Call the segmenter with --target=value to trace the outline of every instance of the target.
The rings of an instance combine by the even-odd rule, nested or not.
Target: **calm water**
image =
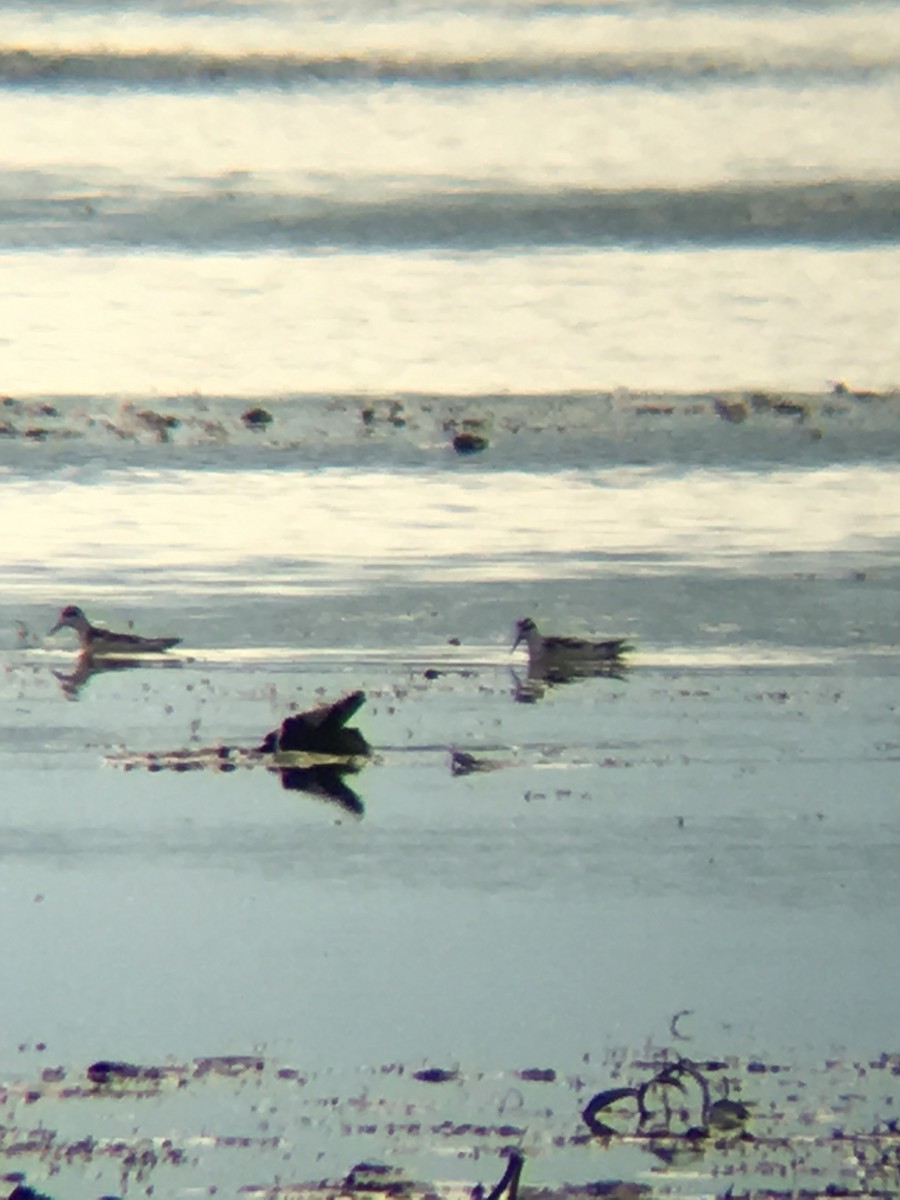
[[[369,1088],[358,1073],[392,1060],[462,1067],[453,1120],[500,1120],[516,1067],[595,1072],[532,1113],[522,1139],[535,1180],[646,1177],[645,1166],[577,1154],[553,1138],[577,1133],[581,1086],[608,1087],[610,1053],[672,1043],[671,1016],[686,1008],[690,1054],[789,1057],[801,1075],[834,1054],[873,1055],[896,1049],[896,599],[900,573],[897,362],[900,21],[893,5],[798,7],[710,5],[304,5],[45,5],[0,16],[0,363],[9,397],[0,410],[0,751],[4,782],[0,925],[16,985],[3,988],[4,1073],[32,1081],[52,1062],[79,1076],[98,1057],[154,1062],[251,1051],[322,1075],[341,1100]],[[289,712],[361,687],[369,698],[358,719],[378,755],[354,780],[361,817],[256,771],[146,772],[140,752],[257,742]],[[172,1191],[341,1173],[365,1155],[418,1164],[428,1176],[491,1180],[476,1138],[453,1150],[346,1131],[281,1099],[269,1120],[294,1148],[171,1180]],[[552,632],[626,635],[637,647],[629,674],[529,692],[509,631],[524,613]],[[112,626],[185,638],[168,662],[76,678],[73,635],[46,636],[65,602]],[[241,1090],[172,1107],[158,1097],[128,1119],[142,1134],[265,1131]],[[119,1130],[121,1105],[66,1118],[64,1105],[37,1113],[77,1133]],[[490,448],[463,459],[448,444],[463,420],[476,421]],[[454,746],[493,760],[498,769],[458,779],[449,769]],[[68,1196],[99,1195],[88,1169],[72,1168]],[[258,404],[273,420],[248,430],[241,415]]]

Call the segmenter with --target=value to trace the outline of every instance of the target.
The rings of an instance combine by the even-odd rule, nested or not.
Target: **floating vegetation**
[[[108,1058],[80,1068],[48,1067],[36,1078],[0,1084],[5,1114],[0,1143],[8,1183],[65,1198],[77,1177],[91,1178],[92,1195],[124,1194],[137,1185],[170,1196],[197,1192],[264,1197],[402,1196],[414,1200],[500,1200],[598,1197],[723,1196],[762,1200],[840,1196],[871,1200],[896,1196],[900,1187],[900,1132],[893,1109],[894,1083],[900,1073],[900,1055],[887,1053],[867,1060],[833,1059],[815,1068],[736,1057],[687,1059],[661,1047],[638,1053],[612,1049],[597,1067],[584,1062],[574,1074],[554,1067],[490,1071],[393,1062],[350,1070],[308,1070],[253,1054],[220,1055],[146,1065]],[[423,1164],[442,1160],[454,1163],[446,1178],[421,1177]],[[165,1135],[141,1133],[142,1125],[166,1128]],[[544,1182],[538,1186],[528,1181],[532,1166]]]

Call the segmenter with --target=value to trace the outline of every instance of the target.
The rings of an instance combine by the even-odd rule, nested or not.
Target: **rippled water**
[[[789,575],[802,561],[833,575],[892,556],[900,531],[895,507],[897,472],[885,467],[847,467],[818,471],[732,472],[701,470],[686,477],[648,468],[538,474],[512,471],[443,473],[326,469],[307,474],[279,471],[252,474],[174,471],[111,473],[103,483],[8,481],[3,499],[8,528],[2,556],[9,589],[28,590],[37,566],[52,563],[56,596],[73,589],[125,598],[146,588],[149,570],[162,582],[177,577],[180,602],[214,591],[253,589],[292,597],[319,590],[372,593],[384,584],[507,583],[518,586],[547,577],[592,577],[599,591],[605,576],[698,572]],[[32,510],[33,519],[15,519]]]

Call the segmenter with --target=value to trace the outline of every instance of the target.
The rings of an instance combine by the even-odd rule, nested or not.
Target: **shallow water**
[[[890,1085],[851,1066],[892,1045],[896,986],[894,779],[897,755],[894,658],[821,654],[817,662],[637,664],[626,680],[585,679],[519,705],[508,665],[481,660],[455,671],[445,651],[401,665],[348,651],[274,665],[264,654],[102,674],[67,702],[39,653],[10,654],[3,689],[15,715],[1,746],[5,787],[3,939],[19,985],[4,992],[4,1019],[23,1053],[6,1055],[6,1075],[43,1095],[35,1110],[65,1145],[84,1131],[116,1137],[123,1101],[84,1105],[35,1080],[46,1065],[62,1064],[71,1085],[83,1087],[86,1063],[112,1057],[150,1066],[185,1063],[204,1053],[262,1054],[267,1074],[179,1093],[151,1086],[146,1100],[128,1100],[127,1136],[173,1136],[192,1166],[149,1166],[147,1178],[181,1195],[197,1184],[335,1177],[372,1155],[431,1180],[499,1178],[496,1135],[477,1130],[448,1138],[436,1129],[443,1112],[455,1123],[512,1124],[531,1183],[649,1177],[646,1152],[584,1147],[579,1112],[590,1095],[618,1079],[620,1055],[659,1061],[660,1053],[726,1056],[738,1095],[760,1103],[766,1089],[736,1066],[766,1052],[788,1064],[806,1106],[820,1096],[815,1132],[824,1134],[847,1089],[860,1097],[843,1120],[859,1132],[890,1115]],[[364,805],[358,817],[319,797],[286,791],[268,770],[147,772],[138,753],[219,740],[252,745],[295,701],[304,706],[357,685],[368,691],[359,722],[378,749],[374,761],[348,780]],[[554,1067],[563,1085],[522,1112],[516,1068]],[[408,1075],[429,1064],[462,1071],[461,1082],[434,1107]],[[90,1172],[68,1160],[66,1194],[92,1196],[89,1180],[110,1175],[98,1146]],[[450,772],[451,744],[492,760],[498,769],[459,779]],[[791,1139],[808,1126],[804,1112],[779,1103],[776,1132]],[[314,1078],[312,1091],[288,1092],[273,1074],[281,1063]],[[665,1187],[677,1194],[696,1195],[696,1173],[665,1172]],[[406,1064],[386,1109],[380,1064]],[[198,1147],[196,1134],[250,1137],[236,1156],[217,1141]],[[826,1177],[843,1177],[832,1155]]]
[[[897,290],[897,26],[894,7],[574,6],[505,2],[468,8],[223,3],[211,6],[58,4],[0,14],[0,359],[7,396],[0,407],[0,764],[4,785],[0,920],[8,970],[2,994],[2,1167],[59,1197],[219,1191],[283,1199],[328,1178],[337,1194],[354,1163],[379,1158],[448,1200],[494,1184],[512,1147],[525,1154],[523,1187],[620,1179],[662,1196],[852,1187],[857,1196],[896,1192],[893,1094],[898,948],[894,909],[898,547]],[[621,1084],[660,1091],[659,1072],[688,1053],[714,1095],[749,1103],[748,1133],[691,1148],[624,1105],[613,1139],[592,1138],[580,1115],[591,1095]],[[375,754],[338,789],[242,757],[285,717],[361,688],[367,698],[356,719]],[[513,622],[528,614],[548,633],[625,638],[635,647],[620,675],[548,684],[511,647]],[[47,636],[61,605],[75,603],[109,627],[184,638],[162,660],[88,669],[70,631]],[[664,1098],[684,1128],[708,1118],[691,1074]],[[101,1059],[146,1069],[91,1083],[87,1067]],[[464,457],[451,444],[462,429],[485,438],[485,450]],[[454,751],[491,769],[454,775]],[[442,1082],[414,1078],[420,1067],[459,1071]]]
[[[69,1059],[117,1055],[148,1059],[261,1044],[320,1066],[445,1055],[508,1064],[660,1036],[674,1010],[688,1007],[719,1052],[852,1043],[872,1053],[888,1044],[893,1017],[890,912],[896,659],[891,603],[897,572],[893,468],[863,464],[805,472],[613,469],[518,473],[468,465],[452,471],[199,471],[98,472],[88,485],[58,477],[9,479],[11,512],[36,514],[5,545],[9,613],[24,623],[23,642],[6,652],[7,881],[17,917],[8,933],[24,955],[52,927],[54,954],[32,965],[36,987],[7,1018]],[[378,756],[352,783],[366,809],[360,822],[326,802],[283,791],[269,772],[170,774],[102,767],[103,755],[205,744],[253,745],[289,711],[359,687],[370,697],[359,719]],[[509,653],[508,629],[521,612],[576,632],[625,633],[638,644],[633,669],[622,680],[589,679],[523,695],[524,661]],[[110,621],[184,634],[185,649],[154,665],[97,675],[67,694],[70,634],[46,640],[54,594]],[[459,780],[448,769],[452,746],[489,756],[499,769]],[[62,976],[88,1001],[74,1010],[50,981]],[[820,965],[836,959],[849,964],[822,994]],[[178,578],[177,605],[160,584]],[[515,978],[515,1001],[496,1001]],[[203,995],[216,995],[213,1024]]]

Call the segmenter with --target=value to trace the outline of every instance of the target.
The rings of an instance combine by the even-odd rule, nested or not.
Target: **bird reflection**
[[[68,699],[77,700],[81,692],[94,677],[107,673],[142,668],[180,668],[182,664],[177,660],[172,660],[165,663],[154,661],[146,661],[131,657],[95,656],[87,652],[83,652],[76,657],[74,671],[66,672],[53,669],[52,673],[59,682],[62,692]]]
[[[523,677],[513,668],[509,669],[513,680],[512,695],[517,703],[533,703],[542,698],[549,688],[590,678],[604,678],[622,681],[627,678],[628,668],[622,660],[613,660],[594,662],[565,662],[561,660],[549,666],[529,663],[527,674]]]

